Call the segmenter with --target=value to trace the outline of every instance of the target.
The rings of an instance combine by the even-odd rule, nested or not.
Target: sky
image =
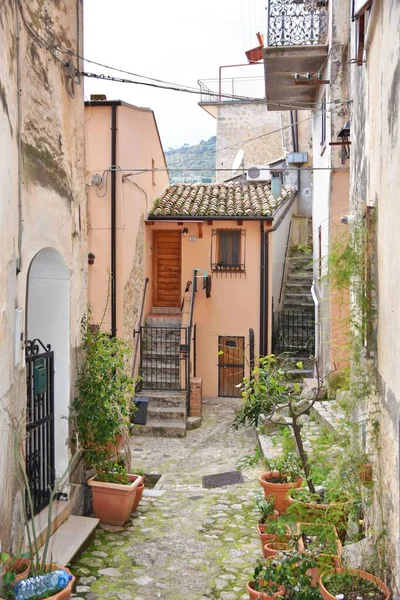
[[[265,9],[266,0],[140,0],[84,0],[84,56],[91,60],[150,77],[197,88],[197,79],[217,79],[219,66],[246,62],[244,51],[257,46],[256,31],[264,31],[266,18]],[[85,100],[90,100],[90,94],[104,93],[109,100],[121,100],[133,104],[152,108],[155,113],[164,149],[180,147],[185,143],[192,145],[215,135],[216,123],[214,118],[198,106],[199,97],[195,95],[129,84],[85,78]],[[251,76],[263,74],[256,67],[247,67],[243,70],[226,69],[223,76],[230,77],[240,75]],[[85,62],[85,71],[138,79],[132,76],[112,72]]]

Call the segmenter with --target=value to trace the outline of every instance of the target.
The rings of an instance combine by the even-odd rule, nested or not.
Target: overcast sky
[[[85,0],[85,57],[95,61],[143,75],[197,88],[197,80],[218,78],[218,66],[246,62],[244,51],[258,45],[255,33],[264,29],[266,0]],[[155,112],[164,149],[181,146],[185,143],[194,144],[215,134],[215,119],[198,106],[199,98],[195,95],[155,89],[129,84],[85,79],[85,99],[89,101],[91,93],[105,93],[108,99],[119,99],[133,104],[151,107]],[[85,71],[110,74],[114,73],[86,63]],[[247,72],[240,75],[255,76],[257,67],[246,67]],[[225,72],[227,77],[240,73],[228,68]],[[133,76],[116,74],[129,79]]]

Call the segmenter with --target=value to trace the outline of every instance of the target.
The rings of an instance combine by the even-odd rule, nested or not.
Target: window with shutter
[[[234,230],[227,229],[213,230],[213,242],[211,267],[213,272],[222,272],[239,273],[245,271],[245,249],[244,244],[245,234],[245,230],[238,229]]]

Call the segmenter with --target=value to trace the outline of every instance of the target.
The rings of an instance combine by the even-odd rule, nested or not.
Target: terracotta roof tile
[[[281,196],[277,199],[272,195],[270,182],[255,182],[206,184],[194,184],[188,185],[182,184],[170,186],[155,201],[152,209],[149,214],[149,218],[161,218],[167,216],[196,217],[230,216],[235,217],[272,217],[277,208],[292,195],[293,191],[282,188]]]

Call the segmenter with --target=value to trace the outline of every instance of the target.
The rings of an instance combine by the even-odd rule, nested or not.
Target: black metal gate
[[[27,384],[26,435],[26,468],[33,505],[33,516],[30,507],[27,503],[28,516],[32,517],[49,503],[50,491],[54,484],[55,476],[54,427],[54,353],[49,345],[45,346],[40,340],[25,341],[26,380]]]
[[[305,355],[310,356],[315,354],[315,314],[314,309],[286,309],[279,312],[275,312],[273,316],[273,325],[272,348],[273,353],[277,355],[287,352],[294,355],[303,356]]]
[[[244,375],[245,344],[245,340],[244,336],[219,336],[218,341],[219,358],[218,365],[218,395],[221,397],[241,397],[241,391],[238,385],[242,383]]]
[[[188,390],[188,372],[189,348],[188,327],[163,327],[141,326],[139,331],[141,348],[139,374],[141,388],[159,390]]]

